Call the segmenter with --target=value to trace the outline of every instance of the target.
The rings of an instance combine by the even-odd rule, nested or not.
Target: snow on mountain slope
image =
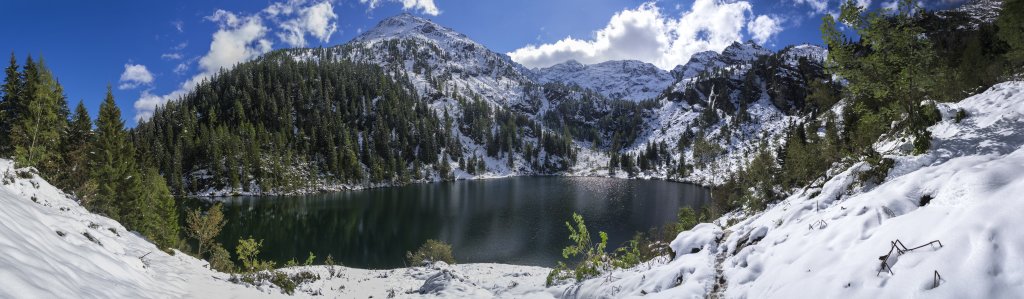
[[[90,213],[74,201],[26,168],[14,170],[12,161],[0,159],[0,224],[0,298],[160,298],[189,297],[246,298],[262,293],[226,282],[227,275],[202,268],[204,262],[180,253],[173,255],[165,253],[135,233],[127,231],[122,225],[108,218]]]
[[[683,79],[695,77],[702,72],[709,72],[717,69],[721,69],[731,65],[739,65],[748,64],[760,57],[774,54],[769,50],[764,48],[750,40],[744,43],[735,42],[726,48],[720,53],[712,51],[707,51],[694,54],[686,64],[680,65],[674,68],[670,73],[677,79]]]
[[[702,72],[708,71],[719,68],[725,67],[726,63],[720,59],[721,54],[713,51],[705,51],[692,55],[686,64],[677,66],[671,71],[672,75],[678,79],[695,77]]]
[[[735,42],[723,50],[721,57],[722,60],[728,64],[739,64],[750,63],[762,56],[771,55],[773,52],[759,45],[752,41],[748,41],[743,43]]]
[[[651,64],[633,60],[610,61],[589,65],[584,65],[572,60],[551,67],[533,70],[537,75],[539,83],[560,82],[569,85],[575,85],[592,90],[612,99],[622,99],[635,101],[655,98],[674,81],[669,72],[662,70]]]
[[[424,18],[418,17],[408,13],[401,13],[401,14],[382,20],[376,27],[361,34],[353,39],[353,42],[358,42],[371,43],[399,38],[415,38],[432,41],[437,44],[464,45],[480,45],[463,34],[446,27],[441,26]]]
[[[358,36],[348,43],[324,50],[318,49],[294,49],[289,52],[297,58],[318,57],[312,53],[326,50],[328,58],[342,59],[379,65],[387,69],[401,70],[413,82],[421,96],[436,98],[450,95],[456,92],[467,97],[478,96],[491,103],[507,107],[519,105],[526,96],[523,86],[530,82],[531,71],[512,61],[507,55],[494,52],[458,32],[423,18],[404,13],[381,21],[377,26]]]
[[[804,58],[818,62],[824,62],[827,56],[828,50],[816,45],[804,44],[787,47],[781,51],[786,63],[791,66],[795,66],[799,64],[799,59]]]
[[[718,296],[729,298],[1018,298],[1024,291],[1024,236],[1017,231],[1024,223],[1024,197],[1024,125],[1024,81],[1000,83],[985,92],[957,103],[939,104],[944,120],[928,129],[933,133],[933,147],[925,155],[913,156],[901,153],[901,146],[894,146],[882,154],[897,161],[882,185],[861,183],[857,176],[871,167],[863,162],[834,171],[829,181],[800,191],[758,214],[735,213],[680,234],[671,245],[678,255],[674,260],[615,273],[565,288],[565,292],[581,297],[640,297],[668,298]],[[954,116],[962,108],[969,117],[958,123]],[[897,240],[910,251],[890,251]],[[885,260],[888,270],[882,270],[882,258],[891,252]],[[922,205],[922,198],[931,200]]]

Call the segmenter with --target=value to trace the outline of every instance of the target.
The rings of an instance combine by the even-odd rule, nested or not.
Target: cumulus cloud
[[[769,39],[781,31],[780,20],[777,18],[764,15],[761,15],[750,21],[747,25],[747,30],[751,35],[752,39],[758,43],[763,44]]]
[[[191,70],[194,61],[198,73],[181,83],[176,90],[164,95],[156,94],[149,89],[143,91],[134,105],[136,112],[136,122],[150,118],[157,107],[171,100],[178,99],[194,89],[200,83],[214,76],[218,71],[230,69],[235,65],[258,57],[272,50],[274,43],[271,39],[276,36],[280,41],[291,46],[305,46],[307,34],[325,43],[338,30],[337,21],[338,17],[330,0],[289,0],[285,2],[275,2],[258,12],[248,15],[219,9],[204,19],[218,24],[218,30],[212,34],[209,50],[203,56],[180,63],[172,70],[175,74],[184,75]],[[181,43],[173,48],[174,52],[162,56],[167,59],[183,59],[177,52],[187,47],[188,43]]]
[[[404,10],[415,10],[421,13],[436,16],[441,13],[435,4],[433,0],[360,0],[360,3],[368,4],[369,10],[372,10],[379,6],[381,2],[397,2],[402,4]]]
[[[222,69],[228,69],[238,63],[252,59],[270,51],[273,43],[267,38],[268,28],[263,24],[263,20],[258,14],[246,16],[223,10],[218,10],[205,19],[218,24],[218,30],[213,34],[208,52],[198,60],[198,64],[200,72],[181,84],[178,89],[165,95],[154,94],[149,90],[143,91],[139,98],[134,104],[136,111],[136,121],[149,119],[157,107],[171,100],[177,99],[186,94],[202,81],[211,77]],[[182,74],[188,70],[188,64],[180,64],[174,69],[175,73]]]
[[[720,51],[732,43],[743,39],[744,28],[759,40],[767,40],[782,30],[778,19],[764,16],[754,18],[751,4],[745,1],[725,2],[718,0],[696,0],[688,11],[682,12],[677,19],[663,13],[654,2],[644,3],[637,8],[620,11],[612,17],[606,27],[595,32],[591,39],[566,38],[550,44],[530,45],[507,53],[512,59],[528,67],[545,67],[572,59],[585,64],[590,64],[613,60],[633,59],[651,63],[663,69],[670,69],[689,60],[692,54],[709,50]]]
[[[251,59],[268,52],[272,49],[272,42],[266,36],[268,29],[263,23],[262,17],[256,15],[240,17],[233,13],[223,10],[218,10],[206,19],[219,23],[219,30],[213,34],[208,53],[199,59],[199,65],[203,71],[203,75],[211,75],[221,69],[228,69],[237,63]]]
[[[119,83],[119,89],[124,90],[129,89],[133,89],[139,86],[152,84],[154,80],[153,76],[146,67],[145,65],[137,64],[132,64],[125,64],[125,68],[120,77]]]
[[[276,3],[264,9],[264,13],[274,20],[282,31],[277,33],[278,38],[293,47],[306,47],[306,35],[310,35],[326,43],[337,30],[337,22],[338,16],[334,11],[333,5],[329,1],[325,1],[304,7],[305,0],[292,0],[288,2]]]

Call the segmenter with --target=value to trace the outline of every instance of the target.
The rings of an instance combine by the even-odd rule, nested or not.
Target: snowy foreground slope
[[[927,154],[915,156],[904,153],[911,141],[881,141],[876,148],[897,162],[885,182],[877,186],[860,183],[859,174],[871,167],[862,162],[831,172],[830,177],[754,215],[732,214],[679,235],[671,245],[677,256],[672,260],[662,257],[628,270],[621,270],[581,283],[543,287],[548,268],[490,264],[444,265],[386,270],[372,270],[319,266],[284,269],[288,273],[311,271],[321,279],[298,286],[295,297],[321,296],[329,298],[445,297],[452,298],[616,298],[627,297],[685,298],[709,296],[731,298],[1020,298],[1024,293],[1024,222],[1024,82],[1006,82],[959,103],[939,104],[944,120],[931,128],[934,146]],[[171,256],[108,218],[89,213],[74,201],[26,169],[15,169],[9,160],[0,161],[0,298],[165,298],[169,297],[236,298],[281,297],[280,290],[268,285],[253,287],[229,283],[229,275],[206,270],[204,262],[180,253]],[[938,239],[941,243],[887,256],[891,271],[880,271],[880,257],[889,253],[895,239],[911,249]],[[954,116],[962,108],[968,116],[958,123]],[[919,206],[923,196],[932,198],[927,205]]]
[[[171,256],[135,233],[129,232],[120,224],[108,218],[88,212],[75,201],[36,175],[29,168],[15,169],[11,160],[0,159],[0,279],[0,298],[242,298],[287,297],[275,287],[268,285],[253,287],[229,282],[230,275],[205,269],[207,263],[179,252]],[[403,297],[414,296],[434,297],[438,294],[454,297],[484,298],[503,293],[505,297],[523,298],[525,292],[541,292],[548,269],[538,267],[492,264],[438,265],[432,266],[390,270],[367,270],[335,266],[332,272],[328,266],[300,267],[283,270],[287,272],[311,271],[321,276],[319,280],[299,286],[295,296],[306,297],[317,294],[332,298],[386,298],[391,292]]]
[[[584,297],[622,297],[637,296],[673,298],[712,295],[728,298],[1018,298],[1024,295],[1024,223],[1024,124],[1024,82],[1006,82],[956,104],[939,104],[945,120],[932,127],[933,147],[926,155],[912,156],[898,153],[905,143],[879,143],[879,147],[897,162],[884,183],[874,188],[858,184],[857,175],[870,167],[861,162],[841,171],[819,186],[804,190],[756,215],[728,215],[714,224],[703,224],[680,234],[671,246],[682,255],[667,264],[613,273],[607,278],[594,279],[568,289],[568,293]],[[894,253],[886,260],[893,273],[881,270],[880,256],[886,255],[896,239],[910,249],[938,239],[942,245],[934,244],[900,254]],[[958,124],[953,117],[960,108],[969,116]],[[934,198],[926,206],[918,206],[924,195]]]
[[[227,275],[201,268],[204,262],[179,253],[173,256],[163,252],[137,234],[126,231],[122,225],[108,218],[91,213],[28,169],[14,169],[11,160],[0,160],[0,259],[0,298],[134,298],[157,297],[234,297],[243,298],[260,294],[257,290],[226,283]]]

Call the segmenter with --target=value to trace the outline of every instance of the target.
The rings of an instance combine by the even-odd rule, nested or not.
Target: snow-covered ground
[[[268,285],[256,287],[232,283],[230,275],[206,269],[207,263],[183,253],[168,254],[135,233],[126,230],[121,224],[106,217],[88,212],[74,200],[39,177],[29,168],[16,169],[10,160],[0,159],[0,278],[0,298],[245,298],[286,297],[278,288]],[[483,298],[494,297],[519,298],[534,296],[550,297],[542,287],[549,269],[539,267],[493,264],[437,265],[389,270],[369,270],[341,267],[314,266],[283,269],[287,274],[308,271],[319,275],[321,279],[299,286],[294,295],[298,297],[325,296],[329,298],[386,298],[392,293],[399,297],[432,297],[440,295],[456,298]]]
[[[1024,82],[1006,82],[959,103],[939,105],[945,120],[932,127],[933,147],[927,154],[916,156],[901,153],[901,146],[892,147],[887,156],[897,161],[884,184],[874,187],[858,182],[857,175],[870,167],[863,162],[841,170],[820,186],[812,186],[754,215],[732,214],[679,235],[671,247],[680,254],[675,260],[647,269],[622,270],[566,289],[581,297],[615,297],[648,296],[670,298],[702,297],[708,295],[735,298],[1020,298],[1024,293],[1024,235],[1017,231],[1024,223],[1024,131]],[[881,256],[887,255],[896,240],[911,250],[900,254],[894,249],[886,260],[887,270],[882,270]],[[969,116],[958,124],[953,116],[962,108]],[[926,206],[919,205],[923,196],[932,198]]]
[[[387,270],[367,270],[339,267],[314,266],[283,269],[287,274],[310,270],[321,279],[299,286],[295,296],[319,295],[342,298],[423,297],[476,298],[638,297],[679,298],[714,296],[733,298],[1018,298],[1024,294],[1024,237],[1018,230],[1024,223],[1024,94],[1024,81],[1000,83],[987,91],[957,103],[938,104],[944,120],[930,128],[934,146],[925,155],[908,155],[910,140],[888,140],[876,146],[896,162],[884,183],[877,186],[857,179],[870,166],[863,162],[833,169],[828,180],[804,189],[756,214],[734,213],[680,234],[671,245],[677,256],[673,259],[662,257],[627,270],[618,270],[584,282],[543,287],[548,268],[492,264],[443,265]],[[285,296],[272,286],[251,287],[229,282],[230,275],[205,269],[205,262],[180,253],[168,254],[106,217],[92,214],[28,169],[15,169],[9,159],[0,161],[0,297],[77,298],[148,298],[153,297],[252,298]],[[957,123],[954,116],[962,109],[968,117]],[[891,250],[897,240],[910,251]],[[931,198],[927,205],[921,205],[922,198]]]

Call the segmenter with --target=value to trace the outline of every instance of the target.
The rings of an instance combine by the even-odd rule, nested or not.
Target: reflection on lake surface
[[[405,253],[416,249],[427,239],[439,239],[452,244],[456,260],[461,263],[488,262],[546,266],[552,266],[560,259],[561,249],[568,244],[568,233],[564,223],[576,212],[582,214],[592,234],[601,229],[609,234],[609,247],[617,246],[631,237],[634,233],[675,221],[677,210],[683,206],[699,207],[708,197],[707,191],[699,186],[674,182],[580,177],[515,177],[511,178],[424,184],[303,196],[239,197],[228,199],[224,207],[227,223],[219,239],[232,253],[238,239],[250,236],[265,241],[260,258],[277,261],[279,265],[292,258],[301,261],[311,252],[318,256],[318,263],[329,254],[346,266],[365,268],[387,268],[402,267]],[[196,200],[190,200],[187,206],[210,205]]]

